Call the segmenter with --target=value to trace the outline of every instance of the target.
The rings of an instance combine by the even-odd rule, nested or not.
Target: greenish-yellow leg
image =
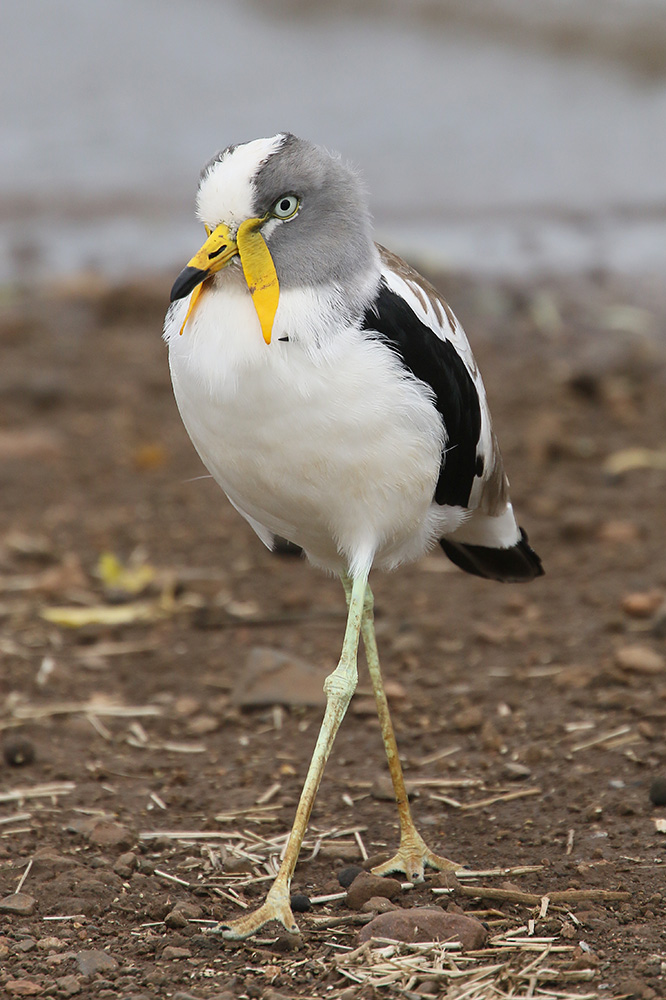
[[[365,603],[366,578],[358,578],[349,583],[349,609],[342,653],[336,669],[327,678],[324,685],[327,701],[327,706],[304,785],[282,864],[264,903],[257,910],[238,919],[218,926],[226,939],[241,940],[254,934],[270,921],[278,921],[291,933],[299,933],[290,905],[290,887],[301,846],[324,769],[336,735],[357,684],[357,653]]]
[[[400,828],[400,843],[397,853],[389,861],[374,868],[373,874],[383,875],[399,871],[404,872],[408,879],[415,882],[423,881],[425,866],[441,871],[459,869],[461,865],[436,854],[428,848],[415,826],[412,818],[396,741],[382,679],[374,627],[374,603],[371,589],[367,585],[365,595],[361,628],[367,662],[377,707],[381,730],[398,809]],[[342,578],[347,600],[351,599],[351,581]]]

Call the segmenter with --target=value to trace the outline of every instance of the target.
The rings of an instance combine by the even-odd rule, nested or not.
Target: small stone
[[[102,847],[109,848],[127,849],[136,843],[136,837],[128,827],[113,821],[103,820],[95,824],[89,834],[89,840],[91,844]]]
[[[639,644],[622,647],[615,652],[615,663],[623,670],[639,674],[652,675],[661,673],[666,668],[666,661],[663,656],[648,646]]]
[[[246,858],[230,858],[224,862],[223,869],[226,873],[233,874],[243,874],[247,873],[251,874],[254,870],[254,866],[251,860]]]
[[[246,664],[232,693],[232,703],[241,707],[270,706],[278,704],[291,705],[324,706],[326,701],[323,685],[329,669],[316,666],[280,650],[267,647],[254,647],[249,653]]]
[[[137,867],[138,862],[137,855],[132,852],[125,852],[119,856],[114,864],[113,869],[115,873],[123,878],[128,878]]]
[[[361,905],[361,912],[368,913],[383,913],[398,909],[398,907],[386,897],[373,896]]]
[[[504,775],[510,780],[527,780],[531,775],[531,771],[529,767],[517,762],[507,762],[504,764],[503,771]]]
[[[452,723],[459,732],[469,732],[481,728],[483,724],[483,714],[481,710],[478,706],[471,706],[468,708],[462,709],[453,716]]]
[[[29,996],[37,996],[43,992],[44,987],[39,984],[27,979],[21,979],[17,980],[9,980],[4,984],[6,990],[9,995],[18,997]]]
[[[610,520],[602,524],[598,529],[597,536],[600,541],[615,544],[625,544],[637,541],[640,536],[640,532],[638,526],[632,522],[619,520]]]
[[[54,936],[50,936],[48,937],[42,938],[37,941],[37,948],[42,951],[58,951],[65,947],[65,941]]]
[[[3,756],[6,763],[10,766],[17,767],[32,764],[35,759],[35,747],[31,740],[25,737],[19,736],[6,739],[3,745]]]
[[[190,948],[168,945],[162,950],[162,958],[166,960],[178,960],[190,958],[192,954]]]
[[[435,980],[426,980],[421,983],[418,989],[418,993],[425,996],[438,996],[440,992],[440,985]]]
[[[353,881],[347,892],[346,902],[351,909],[360,910],[363,904],[372,897],[377,896],[392,899],[400,895],[402,891],[401,883],[395,879],[378,876],[368,872],[362,872]]]
[[[649,791],[649,798],[653,805],[658,806],[662,806],[666,805],[666,776],[660,776],[654,778],[651,783]]]
[[[81,992],[81,987],[80,978],[75,975],[71,974],[66,976],[57,978],[56,983],[58,987],[59,994],[65,997],[73,996]]]
[[[164,922],[167,927],[174,930],[182,929],[188,926],[189,921],[186,915],[178,909],[174,909],[166,915],[164,919]]]
[[[651,617],[657,611],[664,599],[664,595],[659,591],[654,590],[647,592],[638,592],[625,595],[621,603],[622,610],[631,617],[643,619]]]
[[[344,888],[349,888],[349,887],[358,875],[362,873],[364,869],[356,865],[352,865],[341,870],[337,876],[339,884]]]
[[[290,901],[292,910],[295,913],[302,913],[310,911],[312,908],[312,904],[310,899],[306,894],[300,893],[295,893],[291,895]]]
[[[114,970],[118,967],[118,963],[115,958],[103,950],[84,950],[77,953],[75,959],[80,972],[84,976],[90,977],[97,973]]]
[[[372,798],[379,801],[395,801],[395,792],[389,775],[380,775],[373,783],[370,792]]]
[[[79,863],[76,859],[71,857],[60,855],[48,848],[43,848],[35,853],[33,860],[33,865],[31,871],[32,876],[41,875],[46,875],[50,877],[58,873],[77,867]]]
[[[482,947],[487,937],[487,932],[483,925],[476,919],[462,915],[449,913],[437,908],[417,908],[399,909],[393,912],[380,914],[366,925],[359,934],[359,942],[363,943],[374,937],[388,938],[409,943],[427,941],[456,939],[460,941],[464,950],[474,950]]]
[[[36,902],[35,898],[27,894],[18,892],[11,894],[0,900],[0,913],[4,913],[22,916],[30,916],[34,911],[36,906]]]

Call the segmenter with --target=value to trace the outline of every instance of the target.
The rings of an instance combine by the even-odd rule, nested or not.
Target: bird
[[[341,577],[348,609],[340,660],[324,684],[326,709],[278,874],[260,908],[218,927],[226,939],[243,940],[275,920],[291,934],[299,933],[290,904],[291,880],[327,759],[357,683],[357,652],[362,639],[398,810],[400,837],[396,855],[373,871],[379,875],[401,871],[412,881],[423,881],[425,869],[451,870],[461,865],[432,851],[418,831],[411,814],[380,668],[369,579],[370,569],[391,570],[423,556],[439,543],[446,556],[465,572],[496,581],[526,582],[544,574],[542,564],[516,520],[482,379],[462,326],[437,290],[399,257],[375,242],[367,196],[356,169],[323,147],[286,131],[226,147],[206,162],[199,179],[195,211],[206,230],[205,242],[175,279],[164,327],[173,389],[180,416],[200,458],[232,504],[271,550],[281,538],[299,547],[311,564]]]

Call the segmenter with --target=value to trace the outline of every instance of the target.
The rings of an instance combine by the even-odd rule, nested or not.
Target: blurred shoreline
[[[0,62],[0,286],[55,280],[82,273],[97,273],[114,282],[177,268],[200,242],[200,229],[192,214],[199,167],[219,146],[288,128],[338,151],[360,168],[368,189],[378,239],[425,267],[505,279],[603,272],[624,275],[666,275],[666,0],[370,0],[361,7],[350,0],[193,0],[186,6],[157,0],[61,0],[56,10],[48,0],[13,6],[5,21],[6,58]]]

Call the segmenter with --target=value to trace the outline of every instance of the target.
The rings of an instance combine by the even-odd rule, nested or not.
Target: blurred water
[[[594,0],[474,0],[425,3],[413,0],[358,5],[229,0],[23,0],[4,12],[0,65],[0,281],[28,281],[94,268],[116,278],[181,266],[201,240],[191,211],[199,167],[218,147],[287,129],[342,151],[365,175],[380,238],[397,249],[450,268],[502,274],[525,274],[598,268],[637,273],[666,272],[666,15],[664,0],[615,1],[615,20]]]

